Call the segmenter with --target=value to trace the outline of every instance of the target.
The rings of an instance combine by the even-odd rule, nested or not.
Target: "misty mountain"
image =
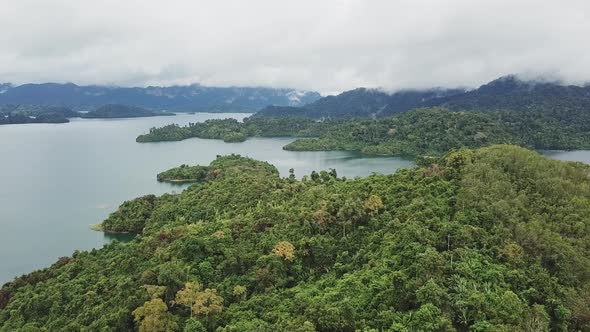
[[[0,83],[0,105],[11,104],[28,104],[47,105],[71,107],[77,110],[91,110],[106,104],[121,104],[158,110],[191,111],[240,111],[249,112],[256,111],[269,105],[286,106],[300,106],[315,101],[321,97],[317,92],[301,91],[290,89],[283,89],[248,87],[208,87],[196,84],[187,86],[175,86],[165,87],[151,86],[143,88],[137,87],[130,88],[101,86],[80,86],[72,83],[62,84],[54,83],[13,85]]]
[[[521,111],[552,108],[583,108],[590,109],[590,86],[563,85],[556,82],[528,81],[520,79],[514,75],[507,75],[499,78],[481,86],[477,89],[460,94],[441,98],[427,102],[426,105],[437,106],[442,106],[452,110],[517,110]]]
[[[336,96],[325,97],[302,107],[268,107],[258,112],[256,116],[282,117],[287,116],[301,116],[315,118],[382,117],[417,108],[439,106],[454,110],[514,110],[523,111],[541,109],[546,110],[550,109],[579,108],[590,109],[590,86],[567,86],[554,82],[524,81],[513,75],[509,75],[497,79],[470,91],[454,89],[405,90],[389,94],[381,91],[361,88],[344,92]]]
[[[420,106],[426,102],[432,100],[461,93],[465,90],[452,89],[406,90],[396,92],[391,94],[375,89],[358,88],[353,90],[347,91],[335,96],[327,96],[302,107],[279,107],[275,106],[267,107],[256,114],[256,116],[270,116],[274,117],[295,116],[302,116],[314,118],[318,118],[329,117],[333,118],[342,117],[382,117],[409,110]]]

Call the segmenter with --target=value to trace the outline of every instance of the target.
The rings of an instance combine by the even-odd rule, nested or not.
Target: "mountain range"
[[[256,116],[280,117],[293,116],[299,116],[315,118],[345,118],[356,117],[365,118],[383,117],[417,108],[438,106],[453,110],[532,110],[541,108],[546,109],[581,108],[590,109],[590,86],[563,85],[556,82],[543,82],[522,80],[513,74],[496,79],[473,90],[439,88],[423,90],[406,90],[390,93],[375,89],[359,88],[344,92],[338,95],[323,97],[302,107],[292,107],[270,106],[258,112]]]
[[[83,86],[70,83],[65,84],[53,83],[13,85],[9,83],[0,84],[0,105],[17,104],[63,106],[72,108],[76,110],[91,110],[106,104],[122,104],[158,110],[185,111],[204,111],[221,112],[226,111],[253,112],[269,105],[288,106],[301,106],[312,102],[322,97],[316,92],[289,89],[262,88],[256,87],[209,87],[196,84],[185,86],[158,87],[160,86],[135,87]]]

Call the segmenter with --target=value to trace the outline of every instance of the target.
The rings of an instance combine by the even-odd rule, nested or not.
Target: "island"
[[[205,166],[190,166],[183,164],[178,167],[172,168],[163,172],[157,174],[157,180],[163,182],[180,183],[184,183],[197,182],[206,180],[209,176],[209,167]]]
[[[283,149],[295,151],[327,151],[334,150],[357,151],[367,155],[405,156],[412,157],[428,155],[440,156],[451,150],[464,147],[475,148],[497,144],[513,144],[536,149],[553,149],[562,150],[590,148],[590,114],[585,109],[577,108],[556,110],[552,108],[523,111],[512,110],[490,111],[453,111],[443,108],[436,107],[417,109],[383,118],[373,119],[331,119],[317,120],[306,118],[278,117],[250,117],[241,122],[233,119],[215,120],[208,120],[202,123],[192,123],[186,126],[170,125],[159,128],[153,128],[147,133],[137,137],[136,142],[176,141],[194,137],[203,138],[222,139],[227,142],[244,140],[250,137],[292,137],[297,139],[286,145]]]
[[[156,111],[134,106],[117,104],[108,104],[100,107],[87,113],[82,114],[82,118],[127,118],[142,117],[165,116],[174,116],[175,114],[170,112],[162,111]]]
[[[243,142],[249,137],[259,136],[262,137],[280,137],[285,136],[310,137],[320,135],[321,130],[327,127],[329,122],[321,123],[305,118],[246,118],[242,123],[234,119],[211,119],[201,123],[190,123],[185,126],[181,126],[174,124],[169,125],[159,128],[151,128],[147,134],[139,135],[136,139],[137,142],[142,143],[166,141],[178,141],[194,137],[198,138],[215,139],[221,139],[227,142]]]
[[[73,117],[80,117],[79,113],[68,108],[64,107],[37,105],[4,105],[0,107],[0,124],[17,124],[40,123],[67,123],[69,122],[68,118]]]
[[[298,181],[295,177],[281,178],[274,165],[235,155],[219,157],[210,164],[208,178],[177,194],[148,195],[123,203],[102,225],[103,230],[139,234],[128,243],[113,242],[100,249],[75,252],[72,256],[59,258],[52,266],[19,277],[0,288],[0,331],[152,331],[154,326],[163,331],[522,331],[547,331],[556,326],[576,332],[589,329],[588,308],[590,273],[590,165],[552,160],[530,150],[510,145],[494,145],[481,148],[456,150],[409,169],[403,169],[391,175],[374,174],[365,178],[343,179],[334,172],[314,172]]]

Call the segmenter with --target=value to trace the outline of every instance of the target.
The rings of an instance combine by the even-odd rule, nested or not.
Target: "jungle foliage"
[[[293,177],[281,178],[273,165],[233,155],[218,158],[210,166],[211,176],[179,194],[143,197],[124,204],[103,225],[122,231],[138,232],[137,238],[128,243],[113,242],[105,247],[61,258],[52,266],[15,279],[0,289],[0,331],[415,331],[590,331],[590,167],[583,164],[550,160],[530,150],[503,144],[472,150],[462,149],[423,162],[420,167],[400,170],[394,174],[352,179],[338,178],[335,172],[315,172],[299,181]]]

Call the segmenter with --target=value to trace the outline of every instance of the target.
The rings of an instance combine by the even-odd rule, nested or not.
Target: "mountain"
[[[91,110],[106,104],[122,104],[159,110],[163,109],[181,111],[256,111],[268,105],[289,106],[300,106],[315,101],[321,97],[317,92],[301,91],[290,89],[283,89],[248,87],[208,87],[196,84],[185,86],[173,86],[167,87],[151,86],[143,88],[137,87],[80,86],[72,83],[62,84],[54,83],[14,85],[6,84],[0,84],[0,105],[9,104],[30,104],[64,106],[82,110]]]
[[[361,88],[344,92],[336,96],[325,97],[302,107],[268,107],[260,111],[257,116],[281,117],[286,116],[299,116],[315,118],[382,117],[422,107],[443,107],[453,110],[515,110],[519,111],[547,109],[590,109],[590,86],[563,85],[557,82],[533,81],[523,80],[514,75],[509,75],[497,79],[470,91],[455,89],[405,90],[389,94],[381,91]]]
[[[508,75],[497,79],[481,86],[477,89],[460,94],[432,100],[426,103],[432,106],[442,106],[454,110],[496,110],[507,109],[519,111],[543,108],[590,108],[590,86],[563,85],[556,82],[544,82],[523,80],[514,75]]]
[[[333,118],[344,117],[382,117],[405,111],[422,106],[427,101],[457,94],[464,92],[464,90],[455,89],[403,90],[391,94],[375,89],[357,88],[357,89],[346,91],[336,96],[329,96],[321,98],[316,101],[302,107],[288,107],[270,106],[265,108],[256,114],[256,116],[284,117],[289,116],[301,116],[315,118],[322,118],[329,117]]]
[[[114,104],[109,104],[100,107],[83,115],[84,118],[122,118],[139,117],[162,116],[168,116],[175,115],[174,113],[166,112],[154,111],[146,109],[140,107],[124,105]]]

